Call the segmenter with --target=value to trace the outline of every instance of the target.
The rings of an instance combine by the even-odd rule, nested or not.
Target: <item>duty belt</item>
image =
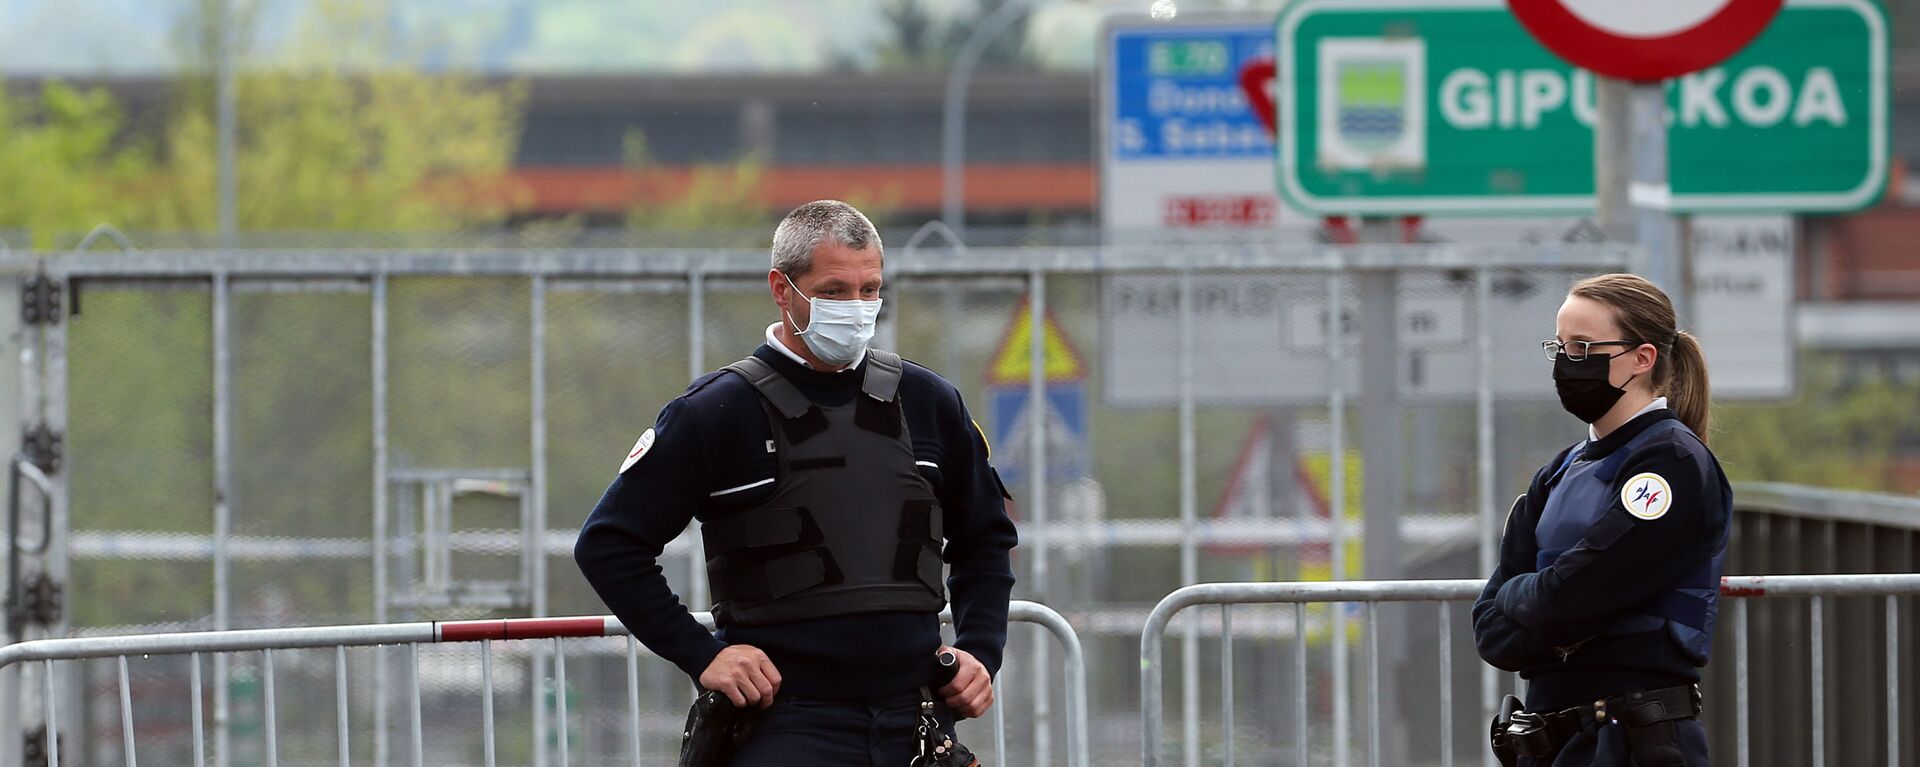
[[[1505,729],[1506,740],[1519,756],[1551,757],[1590,722],[1602,725],[1613,721],[1629,727],[1641,727],[1663,722],[1697,717],[1702,709],[1702,697],[1697,684],[1644,691],[1603,699],[1546,714],[1515,711]]]

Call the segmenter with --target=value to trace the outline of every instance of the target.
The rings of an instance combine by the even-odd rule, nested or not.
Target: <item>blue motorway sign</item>
[[[1276,39],[1270,24],[1249,25],[1136,27],[1115,28],[1111,32],[1107,85],[1112,105],[1110,131],[1112,151],[1117,159],[1269,158],[1275,150],[1270,132],[1251,107],[1242,83],[1243,71],[1272,63]]]

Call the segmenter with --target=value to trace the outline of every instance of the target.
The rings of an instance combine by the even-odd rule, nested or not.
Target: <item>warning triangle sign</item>
[[[987,371],[987,382],[993,385],[1027,385],[1032,367],[1032,314],[1030,304],[1024,300],[1015,312],[999,348],[990,360]],[[1086,368],[1077,352],[1069,341],[1053,313],[1048,310],[1043,325],[1042,338],[1043,377],[1047,383],[1075,382],[1085,380]]]

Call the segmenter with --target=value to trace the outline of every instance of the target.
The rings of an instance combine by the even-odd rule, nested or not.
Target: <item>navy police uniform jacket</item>
[[[1476,643],[1483,660],[1529,679],[1526,710],[1549,713],[1595,699],[1698,682],[1710,643],[1731,516],[1732,494],[1723,472],[1705,445],[1666,408],[1641,414],[1602,439],[1574,444],[1541,469],[1511,511],[1502,540],[1498,565],[1472,610]]]
[[[747,644],[765,651],[782,676],[781,694],[826,699],[880,699],[927,684],[941,639],[938,615],[922,612],[871,612],[758,626],[733,625],[710,635],[671,590],[657,559],[665,546],[694,520],[756,506],[774,493],[777,469],[771,426],[757,391],[739,375],[717,371],[702,377],[665,407],[587,519],[575,545],[574,559],[599,596],[640,642],[696,679],[727,644]],[[1005,640],[1015,529],[1004,509],[1004,490],[988,461],[988,447],[953,385],[926,368],[906,362],[899,392],[917,467],[934,490],[945,513],[947,585],[955,618],[955,646],[973,655],[993,674],[1000,668]],[[837,372],[816,371],[765,344],[753,355],[772,365],[818,405],[833,406],[850,402],[860,390],[868,364]]]

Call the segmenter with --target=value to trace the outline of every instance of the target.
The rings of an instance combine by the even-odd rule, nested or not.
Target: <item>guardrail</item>
[[[612,616],[592,616],[355,625],[47,639],[0,647],[0,670],[35,661],[45,663],[43,700],[48,764],[59,764],[58,703],[53,663],[89,659],[118,659],[120,722],[126,767],[138,765],[128,658],[134,656],[191,655],[190,689],[193,756],[195,765],[207,765],[206,728],[203,713],[201,654],[262,652],[263,731],[267,764],[278,764],[274,661],[275,651],[332,648],[336,651],[336,726],[340,765],[351,764],[346,648],[385,645],[404,646],[410,671],[405,682],[410,705],[410,764],[425,765],[418,650],[420,644],[479,643],[482,674],[481,727],[485,765],[496,765],[492,654],[491,642],[507,640],[552,640],[559,765],[567,766],[569,757],[565,638],[628,636],[626,658],[628,706],[636,720],[640,713],[638,644]],[[1068,759],[1072,767],[1086,767],[1088,762],[1087,707],[1084,657],[1076,633],[1060,614],[1039,603],[1016,601],[1009,604],[1009,620],[1040,625],[1060,643],[1065,667]],[[993,707],[997,753],[1006,753],[1003,706]],[[628,752],[637,764],[641,752],[639,727],[629,727]],[[711,629],[709,613],[696,613],[696,618]]]
[[[1379,694],[1377,604],[1391,602],[1437,602],[1440,624],[1438,652],[1443,710],[1453,707],[1451,625],[1455,603],[1473,600],[1485,584],[1480,580],[1434,580],[1430,581],[1360,581],[1297,583],[1212,583],[1183,587],[1161,600],[1149,615],[1141,640],[1142,759],[1148,767],[1161,764],[1164,739],[1163,660],[1165,633],[1175,615],[1197,605],[1221,605],[1223,622],[1222,693],[1227,744],[1232,743],[1231,609],[1235,604],[1293,604],[1295,627],[1305,627],[1308,603],[1358,603],[1363,604],[1369,667],[1369,764],[1380,765],[1381,698]],[[1735,652],[1736,765],[1750,765],[1749,634],[1746,601],[1754,598],[1807,597],[1817,627],[1827,597],[1868,596],[1885,597],[1888,679],[1899,679],[1900,638],[1899,597],[1920,594],[1920,574],[1868,574],[1860,575],[1730,576],[1723,579],[1721,593],[1729,599]],[[1820,700],[1825,696],[1823,631],[1813,630],[1808,651],[1813,659],[1814,765],[1823,764],[1825,752]],[[1901,692],[1896,682],[1885,690],[1888,765],[1900,767]],[[1298,691],[1295,720],[1296,764],[1308,765],[1307,690],[1303,684]],[[1296,631],[1294,662],[1304,679],[1308,655],[1305,631]],[[1452,727],[1441,727],[1440,750],[1443,765],[1453,764]],[[1347,734],[1339,733],[1336,742],[1344,748]],[[1234,763],[1230,744],[1225,763]]]

